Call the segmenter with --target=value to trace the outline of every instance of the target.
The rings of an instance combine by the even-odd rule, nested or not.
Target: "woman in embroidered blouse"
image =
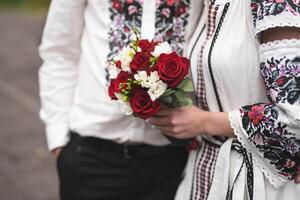
[[[300,0],[205,0],[200,21],[191,43],[189,50],[192,68],[191,72],[196,90],[197,106],[175,109],[165,109],[149,121],[163,132],[177,138],[188,138],[197,137],[200,143],[199,148],[191,152],[186,169],[185,177],[178,191],[176,199],[181,200],[193,199],[198,200],[244,199],[265,200],[299,199],[300,185],[295,184],[293,180],[300,182],[297,174],[300,164]]]

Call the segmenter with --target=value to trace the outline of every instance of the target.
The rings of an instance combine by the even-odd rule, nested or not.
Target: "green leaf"
[[[179,103],[181,107],[190,106],[194,105],[193,104],[193,103],[192,99],[191,99],[187,97],[185,98],[180,100]]]
[[[163,97],[161,100],[167,104],[170,104],[168,105],[172,104],[173,100],[174,99],[170,96],[165,96],[167,97]]]
[[[178,100],[179,102],[181,98],[182,99],[185,98],[187,94],[185,94],[187,93],[182,90],[177,90],[174,94],[175,96]]]
[[[185,78],[177,87],[177,88],[182,90],[186,92],[194,92],[194,87],[192,82],[190,78]]]
[[[162,97],[167,97],[175,93],[175,90],[173,89],[168,89],[163,93]]]
[[[180,107],[191,106],[193,105],[193,101],[192,100],[189,96],[189,93],[182,90],[178,90],[177,92],[176,90],[175,96]]]

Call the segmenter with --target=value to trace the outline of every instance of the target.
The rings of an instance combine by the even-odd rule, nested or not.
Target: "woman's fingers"
[[[167,117],[171,116],[174,111],[174,109],[163,108],[154,116],[157,117]]]
[[[298,166],[297,175],[294,180],[295,182],[295,183],[299,184],[300,182],[300,166]]]
[[[150,118],[149,121],[150,123],[158,127],[167,126],[171,125],[170,124],[170,119],[167,117],[152,117],[154,118]]]
[[[298,174],[295,179],[294,178],[295,183],[299,184],[300,182],[300,174]]]

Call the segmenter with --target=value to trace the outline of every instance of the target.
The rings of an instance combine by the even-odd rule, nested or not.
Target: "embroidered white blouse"
[[[296,185],[292,180],[300,164],[300,40],[294,39],[288,39],[266,43],[261,45],[258,41],[259,34],[265,30],[276,27],[300,27],[300,0],[206,0],[200,22],[189,47],[189,53],[191,57],[192,74],[195,85],[199,84],[199,67],[202,67],[203,71],[207,104],[210,111],[229,111],[230,121],[238,141],[246,151],[247,155],[253,162],[251,167],[253,174],[253,189],[248,183],[248,166],[244,160],[244,156],[232,148],[233,139],[229,139],[221,145],[217,155],[215,169],[207,200],[222,200],[229,199],[240,200],[244,199],[257,200],[294,200],[299,199],[300,191],[300,185]],[[198,184],[194,180],[198,159],[205,154],[200,151],[192,151],[190,155],[184,178],[177,193],[176,200],[198,199],[193,193],[193,189]],[[227,193],[229,188],[233,188],[231,194]],[[204,143],[203,138],[198,139]],[[215,20],[215,26],[211,21]]]
[[[120,48],[128,44],[131,30],[135,27],[141,29],[142,37],[170,42],[173,49],[181,53],[192,35],[200,15],[199,10],[201,2],[197,0],[182,0],[176,1],[154,0],[52,0],[40,50],[40,54],[44,62],[39,72],[41,104],[42,103],[40,115],[45,123],[49,149],[64,146],[68,140],[68,130],[73,130],[84,136],[92,136],[110,140],[120,143],[145,143],[155,145],[164,145],[170,143],[160,132],[145,121],[126,116],[118,103],[111,101],[108,96],[106,74],[106,68],[109,60],[113,58]]]

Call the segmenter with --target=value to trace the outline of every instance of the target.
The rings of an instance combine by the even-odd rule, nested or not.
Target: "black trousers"
[[[82,137],[76,134],[72,134],[71,140],[62,151],[57,161],[57,165],[60,183],[60,194],[61,200],[173,200],[177,189],[180,182],[183,170],[187,160],[187,152],[183,148],[175,147],[156,147],[144,145],[125,148],[121,145],[114,144],[97,138],[87,137]]]

